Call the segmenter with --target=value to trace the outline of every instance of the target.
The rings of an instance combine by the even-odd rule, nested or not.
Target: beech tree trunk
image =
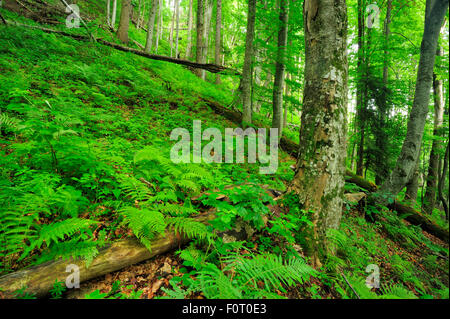
[[[445,151],[444,162],[442,172],[440,175],[438,187],[438,191],[439,199],[441,200],[444,207],[445,214],[446,216],[446,220],[449,221],[449,204],[447,200],[444,196],[443,193],[443,189],[445,182],[445,181],[448,176],[448,172],[449,154],[449,147],[450,143],[447,143],[446,152]]]
[[[363,5],[363,0],[358,0],[357,6],[358,10],[358,49],[357,72],[357,79],[356,77],[357,84],[356,86],[357,90],[357,94],[356,98],[357,102],[356,109],[357,107],[357,112],[356,116],[360,139],[358,143],[357,153],[356,170],[358,175],[363,175],[364,150],[365,130],[365,116],[363,92],[365,87],[363,77],[363,69],[365,61],[364,42],[364,30],[365,26],[364,13],[365,8]]]
[[[278,45],[276,63],[276,68],[273,92],[273,109],[272,128],[278,128],[279,139],[282,135],[283,125],[283,92],[285,80],[286,60],[286,55],[288,31],[289,5],[289,0],[280,0],[279,28],[278,37]]]
[[[439,155],[441,147],[441,141],[434,139],[432,143],[432,146],[430,154],[428,172],[426,182],[426,190],[424,200],[424,211],[430,213],[433,211],[436,201],[436,190],[438,178]],[[433,134],[436,138],[442,135],[441,131],[443,123],[444,105],[445,105],[443,91],[443,81],[437,78],[436,73],[433,76],[434,107],[434,129]],[[443,56],[443,48],[438,48],[437,53],[438,56]]]
[[[117,35],[120,41],[124,43],[128,43],[129,41],[128,31],[129,29],[130,17],[132,8],[131,4],[131,0],[122,0],[122,5],[120,18],[119,25],[117,33]]]
[[[204,32],[204,17],[205,5],[204,0],[198,0],[197,2],[197,6],[196,33],[197,31],[196,40],[196,62],[199,63],[204,63],[203,57],[204,58],[203,52],[204,48],[204,38],[203,40]],[[197,69],[196,72],[197,76],[203,78],[204,71]]]
[[[300,208],[312,214],[310,218],[313,224],[304,231],[307,244],[306,253],[312,257],[313,265],[320,267],[322,258],[330,252],[326,237],[327,229],[339,227],[342,211],[344,184],[347,130],[347,84],[348,72],[347,49],[347,9],[345,0],[305,0],[304,7],[305,53],[305,84],[298,156],[294,178],[287,191],[298,195]]]
[[[405,200],[411,204],[409,205],[414,205],[417,199],[417,195],[419,186],[419,180],[420,170],[419,172],[420,164],[420,158],[417,158],[416,166],[415,167],[412,175],[410,179],[407,183],[406,185]]]
[[[193,17],[193,0],[189,0],[188,19],[188,27],[187,38],[186,55],[186,59],[189,60],[192,58],[192,37]]]
[[[433,70],[440,29],[449,4],[448,0],[427,0],[426,4],[425,25],[421,47],[420,59],[417,76],[415,95],[413,105],[409,117],[407,128],[407,133],[399,156],[395,167],[388,179],[383,184],[380,188],[379,193],[384,196],[377,196],[380,201],[386,203],[389,197],[394,198],[403,189],[413,173],[416,162],[419,155],[426,119],[428,112],[428,104],[430,96],[430,92],[433,76]]]
[[[117,0],[113,0],[113,4],[111,16],[111,26],[114,30],[115,28],[116,21],[117,9]]]
[[[217,0],[216,5],[216,20],[215,41],[215,64],[221,64],[221,50],[222,52],[221,43],[221,30],[222,26],[221,22],[222,16],[222,0]],[[216,78],[215,82],[217,85],[220,84],[220,75],[216,73]]]
[[[107,0],[106,14],[107,22],[107,26],[110,27],[111,27],[111,0]]]
[[[145,50],[143,50],[147,53],[150,53],[152,48],[155,20],[155,19],[158,7],[158,0],[152,0],[148,24],[147,37],[146,41]]]
[[[245,54],[244,63],[241,81],[241,94],[243,106],[243,114],[242,121],[244,126],[252,123],[252,103],[251,99],[252,95],[252,61],[254,53],[254,44],[253,44],[255,32],[256,8],[256,0],[249,0],[248,3],[247,29],[246,38]]]
[[[175,36],[176,34],[175,41],[175,57],[178,58],[179,58],[179,47],[178,49],[179,45],[179,1],[181,0],[175,0],[175,7],[176,25],[176,29]]]

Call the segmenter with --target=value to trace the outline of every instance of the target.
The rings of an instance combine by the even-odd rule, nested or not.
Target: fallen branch
[[[412,224],[420,226],[425,231],[433,235],[446,242],[449,242],[449,231],[441,227],[431,220],[425,215],[411,207],[405,205],[395,200],[389,207],[401,214],[405,214],[406,215],[405,219]],[[229,120],[239,125],[241,122],[242,113],[224,107],[217,102],[207,99],[203,99],[210,107],[215,112],[223,116]],[[353,183],[371,193],[377,190],[378,186],[362,177],[355,174],[348,170],[346,172],[346,181]],[[298,144],[282,136],[280,140],[280,148],[295,158],[297,157],[299,148]],[[258,127],[265,127],[260,123],[254,122],[254,125]]]
[[[239,72],[230,68],[224,66],[213,64],[206,64],[193,62],[191,61],[164,56],[146,53],[142,51],[110,42],[101,39],[97,39],[97,43],[105,45],[124,52],[129,52],[149,59],[163,61],[186,66],[193,68],[203,69],[212,73],[218,73],[232,75],[239,75]],[[15,22],[7,21],[8,24],[13,25],[40,30],[47,33],[53,33],[73,38],[80,41],[88,41],[91,39],[89,37],[82,35],[69,33],[64,31],[56,30],[35,26],[28,25]]]

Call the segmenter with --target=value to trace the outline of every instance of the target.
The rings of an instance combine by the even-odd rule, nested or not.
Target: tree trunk
[[[158,7],[158,0],[152,0],[150,11],[150,13],[148,23],[147,37],[146,41],[145,50],[143,50],[147,53],[150,53],[152,49],[153,39],[155,20],[155,19]]]
[[[248,3],[247,29],[245,47],[245,54],[243,70],[242,74],[241,83],[243,110],[243,114],[242,121],[244,126],[252,123],[252,107],[251,94],[252,72],[252,60],[254,52],[254,44],[253,44],[255,32],[256,8],[256,0],[249,0]]]
[[[122,0],[122,5],[120,18],[118,32],[117,30],[117,35],[119,39],[122,43],[129,43],[128,29],[129,31],[130,16],[132,8],[131,4],[131,0]]]
[[[432,146],[430,154],[428,172],[426,182],[426,189],[424,201],[424,211],[431,214],[436,204],[436,189],[438,177],[439,155],[441,147],[441,141],[434,139],[432,143]],[[437,78],[436,73],[433,76],[434,107],[434,128],[433,135],[436,137],[440,137],[443,123],[444,105],[445,105],[443,91],[443,81]],[[438,57],[443,55],[443,48],[438,48],[437,53]]]
[[[216,7],[216,17],[215,48],[215,64],[221,64],[220,59],[221,61],[221,31],[222,25],[221,21],[222,17],[222,0],[217,0]],[[216,74],[216,78],[215,82],[218,86],[221,83],[219,74]]]
[[[413,173],[420,149],[428,110],[428,105],[433,75],[433,70],[440,29],[449,4],[448,0],[427,0],[426,4],[425,25],[422,42],[420,58],[417,76],[415,95],[413,105],[409,117],[406,137],[403,143],[402,149],[394,169],[389,177],[381,187],[379,193],[385,196],[377,196],[383,202],[387,202],[387,197],[394,197],[403,189]]]
[[[199,63],[204,63],[203,57],[204,41],[203,37],[204,35],[204,20],[205,4],[204,0],[198,0],[197,3],[197,10],[196,31],[197,33],[196,38],[197,36],[196,43],[196,62]],[[202,78],[202,75],[205,73],[198,69],[196,72],[197,76]]]
[[[185,59],[190,60],[192,57],[192,36],[193,16],[193,0],[189,0],[188,19],[188,29],[187,38],[186,55]]]
[[[364,161],[364,146],[365,134],[364,103],[363,94],[365,85],[363,79],[363,68],[365,60],[364,45],[364,27],[365,29],[364,11],[363,0],[358,0],[358,49],[357,72],[357,79],[356,77],[357,85],[356,84],[357,92],[357,103],[356,107],[357,111],[357,120],[360,140],[358,144],[357,153],[357,160],[356,167],[357,174],[361,176],[363,175]]]
[[[376,125],[374,125],[374,135],[376,148],[375,163],[375,183],[380,184],[385,180],[389,173],[388,162],[388,136],[386,132],[386,120],[388,113],[388,96],[389,66],[389,42],[391,18],[392,0],[388,0],[387,3],[386,15],[384,25],[384,50],[383,73],[383,84],[381,100],[378,106],[378,111],[376,115]]]
[[[204,27],[203,44],[204,44],[202,52],[203,56],[203,60],[206,64],[208,61],[209,38],[209,36],[211,28],[211,23],[212,15],[213,3],[211,0],[207,0],[205,3]],[[206,81],[206,72],[202,70],[202,79]]]
[[[438,186],[438,192],[439,198],[443,204],[446,217],[446,220],[449,221],[449,209],[448,204],[449,206],[448,200],[444,197],[443,193],[443,189],[445,182],[445,180],[448,176],[448,172],[449,152],[449,147],[450,143],[447,143],[446,152],[445,151],[444,162],[442,172],[440,175]]]
[[[283,93],[285,78],[286,60],[286,55],[288,31],[289,5],[288,0],[280,0],[279,28],[278,37],[278,44],[275,77],[273,91],[273,111],[272,128],[278,128],[279,139],[280,137],[281,139],[283,127]]]
[[[170,51],[170,55],[172,58],[173,54],[173,37],[175,21],[176,5],[176,0],[174,0],[174,8],[171,21],[170,31],[169,35]]]
[[[337,229],[341,219],[343,200],[346,148],[347,118],[347,84],[348,72],[347,49],[347,9],[345,0],[305,0],[304,9],[305,51],[305,81],[298,156],[294,178],[287,191],[298,195],[300,208],[307,212],[312,212],[311,219],[313,225],[304,230],[306,245],[306,253],[312,257],[313,266],[320,267],[322,258],[330,252],[326,237],[327,230],[331,228]]]
[[[115,28],[116,21],[117,9],[117,0],[113,0],[113,4],[111,18],[111,26],[114,30]]]
[[[139,0],[138,3],[137,21],[136,25],[136,29],[140,30],[140,22],[141,12],[142,0]]]
[[[175,35],[176,33],[175,44],[175,57],[178,58],[179,58],[179,1],[181,0],[175,0],[175,7],[176,25],[176,30]]]
[[[162,35],[163,29],[163,19],[162,14],[163,0],[159,0],[158,3],[158,16],[157,31],[155,47],[155,51],[157,54],[159,46],[159,41]]]
[[[418,158],[416,164],[413,174],[407,184],[406,183],[406,188],[405,199],[410,205],[414,206],[416,202],[419,185],[419,178],[420,170],[419,172],[420,164],[420,158]]]
[[[110,27],[111,27],[111,20],[110,22],[111,16],[110,17],[111,13],[111,0],[107,0],[106,16],[107,20],[107,26]]]

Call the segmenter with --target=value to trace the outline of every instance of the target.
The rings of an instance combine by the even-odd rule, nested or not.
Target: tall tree
[[[204,55],[203,53],[204,49],[204,20],[205,4],[205,0],[197,0],[197,6],[196,29],[196,62],[199,63],[204,63],[204,59],[203,61]],[[203,78],[204,72],[200,69],[196,69],[196,73],[199,77]]]
[[[438,178],[438,169],[440,157],[439,155],[442,143],[437,139],[433,139],[429,160],[428,172],[426,180],[426,190],[424,200],[424,211],[431,213],[435,207],[436,199],[436,190]],[[438,139],[442,134],[441,130],[442,130],[444,110],[445,105],[443,91],[443,80],[438,78],[434,73],[433,78],[434,108],[434,128],[433,135]],[[437,51],[437,56],[443,56],[443,48],[439,47]]]
[[[288,191],[298,195],[300,208],[311,213],[312,225],[304,231],[306,242],[306,252],[310,255],[315,266],[320,266],[322,257],[328,252],[329,247],[326,237],[327,230],[331,228],[338,228],[342,212],[346,150],[347,128],[347,84],[348,72],[347,49],[347,9],[345,0],[305,0],[304,7],[305,58],[305,85],[303,99],[303,109],[301,121],[299,150],[295,173],[292,183],[288,186]]]
[[[273,109],[272,128],[278,128],[279,138],[281,138],[283,127],[283,92],[285,80],[286,61],[286,55],[288,31],[289,7],[289,0],[280,0],[279,6],[280,6],[279,22],[278,39],[275,76],[273,92]]]
[[[158,0],[152,0],[149,17],[147,31],[147,36],[146,43],[144,51],[147,53],[150,53],[152,48],[154,29],[155,23],[155,19],[158,7]]]
[[[215,46],[215,64],[220,65],[221,63],[221,50],[222,52],[221,43],[221,39],[222,17],[222,0],[217,0],[216,5],[216,15]],[[220,75],[216,73],[216,84],[220,84]]]
[[[111,1],[109,0],[107,0],[106,14],[107,22],[107,26],[110,27],[111,27]]]
[[[175,0],[175,11],[176,21],[175,44],[175,57],[178,58],[179,44],[179,19],[180,15],[179,10],[179,1],[181,0]]]
[[[188,20],[187,27],[188,27],[186,51],[186,59],[190,60],[192,57],[191,58],[192,52],[192,37],[193,17],[193,0],[189,0],[188,16]]]
[[[375,183],[380,186],[388,175],[388,137],[386,129],[386,121],[388,114],[388,107],[389,63],[389,48],[390,26],[391,20],[392,0],[388,0],[384,25],[384,48],[383,71],[383,84],[380,101],[377,106],[378,110],[377,114],[375,115],[376,121],[374,128],[376,150],[376,154],[374,162],[375,166]]]
[[[252,103],[251,99],[252,97],[251,93],[252,89],[252,61],[254,53],[254,39],[255,31],[256,9],[256,0],[249,0],[248,3],[247,28],[245,47],[245,52],[244,63],[241,80],[241,94],[243,106],[243,112],[242,121],[244,124],[248,123],[252,123]]]
[[[113,4],[111,16],[111,26],[114,30],[116,22],[117,8],[117,0],[113,0]]]
[[[124,43],[128,43],[129,41],[129,37],[128,33],[130,20],[131,11],[132,9],[131,0],[122,0],[121,14],[120,17],[119,25],[117,33],[117,35],[120,41]]]
[[[413,173],[420,150],[426,119],[428,112],[428,106],[433,76],[433,71],[439,35],[441,26],[449,5],[448,0],[426,0],[425,24],[420,52],[420,57],[416,83],[415,94],[412,108],[409,117],[407,128],[407,133],[399,156],[395,167],[387,180],[383,183],[378,192],[378,199],[380,202],[387,203],[389,196],[394,197],[403,189]]]
[[[364,150],[365,130],[365,111],[364,106],[365,102],[364,100],[365,82],[363,79],[364,65],[365,61],[364,40],[364,33],[365,23],[364,14],[365,6],[363,5],[364,0],[358,0],[357,6],[358,14],[358,53],[356,86],[357,90],[357,94],[356,98],[357,102],[357,110],[356,119],[358,127],[359,139],[357,154],[356,173],[361,176],[363,175]]]

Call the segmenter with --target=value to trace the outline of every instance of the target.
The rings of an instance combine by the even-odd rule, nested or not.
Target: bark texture
[[[131,4],[131,0],[122,0],[122,5],[120,18],[119,25],[117,33],[117,35],[119,39],[122,43],[128,43],[129,41],[129,37],[128,32],[129,28],[130,18],[132,8]]]
[[[249,0],[248,3],[247,29],[246,38],[245,55],[241,81],[241,94],[243,106],[243,114],[242,121],[244,125],[252,123],[252,100],[251,102],[252,94],[252,63],[254,52],[254,39],[255,31],[256,9],[256,0]]]
[[[221,50],[222,52],[221,43],[221,39],[222,17],[222,0],[217,0],[216,5],[216,20],[215,41],[215,64],[220,64],[221,62]],[[216,78],[215,82],[216,84],[220,84],[220,75],[216,73]]]
[[[143,50],[147,53],[150,53],[152,49],[153,37],[154,31],[155,19],[158,7],[158,0],[152,0],[148,24],[147,37],[146,41],[145,50]]]
[[[442,147],[442,142],[438,140],[434,139],[432,143],[432,146],[430,154],[428,172],[426,182],[426,190],[424,200],[424,211],[428,213],[432,212],[435,206],[436,200],[436,195],[438,176],[438,169],[440,157],[439,154]],[[433,76],[434,107],[434,130],[433,135],[436,137],[440,137],[443,123],[444,107],[445,106],[443,90],[443,81],[437,78],[436,73]],[[443,56],[443,48],[438,48],[437,53],[438,56]]]
[[[199,63],[204,63],[203,57],[204,58],[203,52],[204,50],[204,37],[203,39],[204,33],[204,17],[205,5],[204,0],[198,0],[197,2],[196,33],[197,31],[196,40],[196,62]],[[200,77],[204,76],[202,71],[197,69],[196,74]]]
[[[426,4],[425,25],[422,42],[416,85],[414,101],[409,117],[407,128],[407,133],[399,156],[395,167],[388,179],[384,182],[379,191],[382,196],[377,197],[382,201],[386,202],[388,197],[395,198],[398,193],[403,189],[413,173],[417,158],[418,158],[426,119],[428,111],[428,104],[430,96],[430,92],[433,76],[433,70],[439,34],[441,26],[449,4],[448,0],[427,0]]]
[[[281,138],[283,127],[283,91],[285,79],[286,62],[285,64],[287,45],[288,29],[289,7],[289,0],[280,0],[279,28],[278,35],[278,43],[276,64],[276,68],[273,92],[273,109],[272,128],[278,128],[279,136]]]
[[[192,49],[192,36],[193,16],[193,0],[189,0],[188,23],[187,39],[186,52],[186,59],[189,60],[191,59]]]
[[[348,76],[347,45],[347,9],[345,0],[306,0],[304,4],[304,19],[306,58],[305,63],[305,85],[303,101],[303,109],[301,121],[299,149],[294,179],[287,190],[298,195],[301,209],[312,212],[312,217],[313,226],[306,231],[307,253],[312,256],[313,264],[319,267],[322,259],[328,252],[326,237],[327,230],[331,228],[338,228],[342,212],[346,149],[347,115],[347,80]]]

